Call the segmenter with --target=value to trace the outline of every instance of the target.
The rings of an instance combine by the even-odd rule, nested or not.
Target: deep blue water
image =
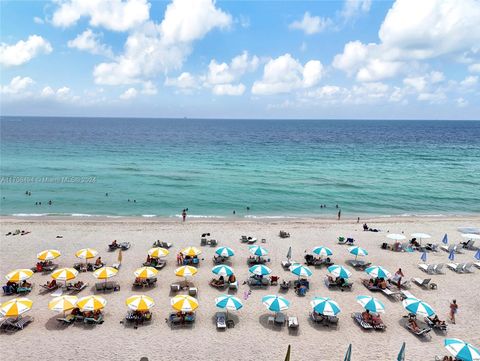
[[[25,118],[3,117],[1,121],[0,168],[1,214],[68,214],[173,216],[188,206],[190,215],[230,216],[235,209],[238,216],[251,215],[264,216],[331,215],[336,212],[335,205],[339,204],[344,216],[370,215],[480,213],[480,122],[464,121],[242,120],[59,118]],[[327,209],[320,208],[320,204],[327,204]]]

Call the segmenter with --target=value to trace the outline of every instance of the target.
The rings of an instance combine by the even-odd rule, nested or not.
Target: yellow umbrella
[[[22,314],[30,310],[33,303],[30,299],[26,298],[16,298],[2,304],[0,311],[1,314],[6,317],[17,317]]]
[[[12,271],[5,276],[6,280],[11,282],[15,282],[17,283],[28,279],[33,275],[33,271],[29,269],[17,269],[13,271]]]
[[[178,267],[175,271],[175,275],[182,277],[192,276],[197,273],[197,268],[196,268],[192,266],[180,266],[182,267]]]
[[[107,303],[107,302],[103,297],[94,295],[90,295],[82,298],[78,300],[77,305],[77,307],[79,307],[81,311],[95,311],[104,308]]]
[[[147,267],[142,267],[137,269],[134,273],[135,276],[141,278],[151,278],[157,275],[158,274],[158,270],[152,267]]]
[[[98,269],[92,274],[98,279],[106,279],[110,278],[114,276],[118,273],[118,270],[116,268],[110,267],[103,267]]]
[[[52,249],[50,250],[45,250],[37,254],[37,259],[41,261],[47,261],[52,260],[57,258],[62,254],[57,250]]]
[[[183,249],[182,248],[181,253],[185,256],[190,256],[192,257],[197,256],[201,254],[201,250],[195,247],[187,247]]]
[[[198,301],[194,298],[190,296],[186,295],[177,295],[171,299],[171,304],[174,309],[178,311],[185,312],[189,312],[194,311],[197,307],[198,309]]]
[[[65,296],[60,296],[55,298],[49,302],[48,306],[50,310],[58,312],[65,312],[70,310],[76,307],[76,302],[77,304],[78,299],[76,296],[72,296],[64,295]]]
[[[68,281],[73,279],[77,277],[78,276],[78,272],[76,269],[72,268],[62,268],[53,272],[51,276],[56,280],[61,281]]]
[[[87,260],[95,257],[98,253],[95,249],[90,248],[86,248],[80,250],[75,253],[76,257],[81,258]]]
[[[143,295],[136,295],[129,297],[126,301],[127,306],[132,310],[135,311],[146,311],[153,307],[155,304],[154,300],[151,297]]]
[[[150,255],[150,257],[157,258],[168,256],[169,252],[167,249],[159,247],[153,247],[155,248],[151,248],[148,252],[148,255]]]

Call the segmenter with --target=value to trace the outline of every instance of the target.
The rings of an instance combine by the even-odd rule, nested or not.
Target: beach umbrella
[[[286,256],[287,260],[290,260],[292,256],[292,249],[290,245]]]
[[[171,305],[175,310],[183,312],[189,312],[193,311],[198,308],[199,305],[197,299],[187,295],[177,295],[171,299]]]
[[[357,302],[368,311],[376,313],[385,312],[384,306],[382,302],[375,298],[370,296],[366,296],[360,295],[362,296],[357,296]]]
[[[293,274],[299,277],[309,277],[312,275],[312,271],[309,268],[298,263],[297,263],[290,266],[289,269]]]
[[[76,307],[76,302],[77,304],[78,298],[75,296],[64,295],[62,296],[56,297],[49,302],[48,306],[50,310],[58,312],[62,312],[64,313],[67,311],[71,310]]]
[[[448,237],[446,233],[442,239],[442,243],[447,244],[448,244]]]
[[[352,347],[352,345],[350,344],[347,350],[347,352],[345,356],[344,361],[351,361]]]
[[[313,253],[319,256],[329,256],[333,255],[333,252],[327,247],[322,246],[318,246],[313,249]]]
[[[287,354],[286,352],[285,360],[283,361],[290,361],[291,349],[291,345],[289,343],[287,350]]]
[[[29,269],[17,269],[13,271],[12,271],[5,276],[5,277],[9,282],[13,282],[17,283],[28,279],[33,275],[33,271]]]
[[[455,251],[453,250],[451,250],[448,257],[449,260],[454,261],[455,257]]]
[[[428,261],[427,260],[427,253],[424,251],[421,255],[420,259],[424,262]]]
[[[480,235],[476,234],[468,233],[460,235],[464,238],[468,239],[469,240],[478,240],[480,239]]]
[[[237,310],[242,309],[243,305],[239,298],[236,297],[231,295],[226,295],[224,294],[214,299],[217,307],[224,309],[231,310]]]
[[[340,277],[346,279],[350,277],[351,276],[351,272],[345,267],[338,265],[331,265],[333,266],[329,266],[327,269],[329,273],[336,277]]]
[[[264,256],[268,254],[268,251],[264,248],[260,246],[249,246],[249,252],[256,256]]]
[[[271,269],[266,266],[262,265],[255,265],[249,268],[249,272],[256,275],[267,275],[271,273],[272,271]]]
[[[226,265],[218,265],[212,268],[212,273],[222,276],[229,276],[233,274],[234,274],[234,272],[232,268]]]
[[[121,264],[123,259],[123,256],[122,249],[119,249],[118,256],[117,258],[118,264]]]
[[[458,339],[451,338],[444,340],[444,346],[456,359],[464,361],[476,361],[480,360],[480,353],[479,349],[470,344]]]
[[[476,254],[474,256],[475,259],[480,260],[480,249],[478,250],[477,250]]]
[[[169,253],[169,251],[167,249],[159,247],[153,247],[155,248],[151,248],[148,252],[148,255],[153,258],[159,258],[167,256]]]
[[[82,298],[77,301],[77,306],[82,312],[85,311],[96,311],[101,309],[105,307],[107,303],[107,302],[103,297],[94,295],[90,295]]]
[[[195,247],[187,247],[183,249],[182,248],[181,252],[184,256],[188,256],[192,257],[197,256],[201,254],[201,250]]]
[[[404,341],[397,357],[397,361],[405,361],[405,350],[406,344]]]
[[[404,235],[400,234],[391,234],[387,235],[387,238],[394,240],[404,240],[407,238]]]
[[[75,253],[76,257],[87,260],[93,258],[98,255],[98,251],[94,250],[96,249],[89,248],[85,248],[79,250]]]
[[[234,256],[234,250],[228,247],[220,247],[216,249],[215,253],[220,256],[225,257],[230,257]]]
[[[365,249],[358,246],[353,246],[348,248],[349,253],[350,253],[354,255],[356,260],[358,256],[364,256],[368,255],[368,251]]]
[[[31,309],[33,303],[30,299],[21,297],[23,298],[15,298],[2,304],[0,308],[0,314],[6,317],[17,317]]]
[[[337,302],[334,301],[328,297],[315,297],[310,303],[313,309],[316,313],[328,316],[334,316],[338,314],[341,310]]]
[[[405,309],[411,313],[417,315],[429,317],[434,315],[435,313],[431,306],[419,299],[413,297],[409,297],[402,301],[402,303]]]
[[[158,274],[158,270],[153,267],[147,266],[143,266],[145,267],[141,267],[136,270],[135,269],[134,275],[139,278],[145,278],[145,279],[154,277]]]
[[[126,304],[128,308],[134,311],[147,311],[151,309],[155,304],[154,300],[150,297],[145,295],[134,295],[126,299]]]
[[[185,277],[192,276],[197,273],[197,268],[192,266],[180,266],[182,267],[178,267],[175,271],[175,275],[181,277]]]
[[[95,278],[100,279],[104,279],[106,284],[108,278],[110,278],[114,276],[118,273],[118,270],[116,268],[110,267],[102,267],[98,269],[93,273],[93,274]]]
[[[386,279],[391,277],[391,273],[387,270],[384,268],[380,266],[372,266],[370,267],[369,267],[364,271],[368,274],[373,277]]]
[[[267,295],[262,298],[262,303],[266,306],[268,310],[275,312],[278,312],[289,309],[290,302],[288,300],[281,296],[275,295]]]
[[[57,250],[56,250],[50,249],[52,250],[45,250],[37,254],[37,259],[41,261],[49,261],[57,258],[62,254]]]
[[[51,275],[55,280],[62,281],[68,281],[73,279],[77,277],[78,276],[78,272],[76,269],[72,268],[60,268],[62,269],[55,270]]]

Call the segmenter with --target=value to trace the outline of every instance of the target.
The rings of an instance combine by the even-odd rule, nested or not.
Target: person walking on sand
[[[401,287],[401,281],[404,276],[403,272],[401,268],[399,268],[396,272],[394,276],[394,278],[397,282],[397,285],[400,290]]]
[[[338,220],[342,219],[341,218],[341,210],[339,210],[338,213]]]
[[[186,220],[187,213],[185,208],[184,210],[183,208],[182,213],[182,219],[184,223]]]
[[[457,323],[456,322],[455,319],[455,315],[458,311],[458,303],[457,305],[455,298],[450,305],[450,319],[453,324]]]

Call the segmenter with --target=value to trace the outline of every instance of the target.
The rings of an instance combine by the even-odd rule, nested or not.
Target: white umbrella
[[[431,238],[431,235],[424,233],[412,233],[411,236],[416,238],[423,239],[427,239]]]
[[[387,235],[387,238],[395,240],[404,240],[407,238],[404,235],[400,234],[391,234]]]

